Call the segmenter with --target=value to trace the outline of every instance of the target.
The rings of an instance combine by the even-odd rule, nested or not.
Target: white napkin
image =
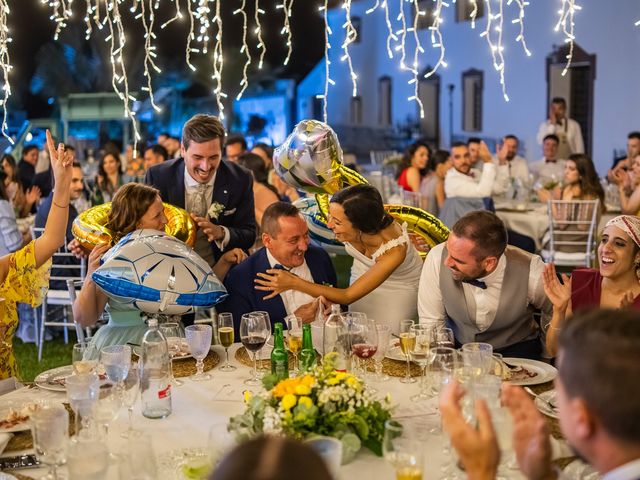
[[[2,453],[13,436],[13,434],[11,433],[0,433],[0,454]]]
[[[552,458],[553,460],[561,458],[571,457],[575,456],[575,454],[566,441],[558,439],[551,437],[550,440],[552,452]]]

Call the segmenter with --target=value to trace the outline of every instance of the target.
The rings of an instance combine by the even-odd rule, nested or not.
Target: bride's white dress
[[[367,295],[349,306],[349,311],[365,312],[368,318],[372,318],[381,323],[389,325],[393,333],[398,334],[400,321],[407,319],[417,319],[417,302],[418,288],[423,262],[408,236],[406,225],[402,225],[403,231],[402,235],[381,245],[371,258],[363,254],[350,244],[345,242],[346,252],[354,258],[351,274],[350,284],[352,284],[369,269],[375,264],[377,258],[390,249],[403,244],[407,244],[407,252],[404,261],[396,269],[385,282]]]

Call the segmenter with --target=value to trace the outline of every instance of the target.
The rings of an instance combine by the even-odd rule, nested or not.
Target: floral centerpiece
[[[382,441],[384,433],[384,422],[390,418],[389,397],[381,401],[374,398],[365,388],[362,380],[351,374],[334,370],[335,354],[328,354],[324,359],[323,364],[301,377],[285,379],[275,383],[271,377],[264,378],[265,391],[255,395],[245,394],[246,409],[244,413],[231,418],[228,427],[229,431],[235,433],[238,440],[244,440],[259,434],[284,435],[299,439],[311,438],[315,436],[329,436],[339,438],[343,444],[343,463],[350,462],[363,445],[378,455],[382,455]]]

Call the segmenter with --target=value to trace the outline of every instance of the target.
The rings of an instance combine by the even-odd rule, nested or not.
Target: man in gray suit
[[[534,310],[542,310],[542,325],[546,326],[551,318],[552,306],[544,292],[541,277],[544,265],[540,257],[507,244],[507,235],[504,223],[494,214],[487,211],[473,211],[464,216],[454,224],[447,242],[437,246],[430,251],[424,263],[419,289],[418,306],[420,322],[437,322],[453,329],[457,345],[476,341],[490,343],[495,351],[505,356],[539,359],[541,354],[540,329],[533,316]]]

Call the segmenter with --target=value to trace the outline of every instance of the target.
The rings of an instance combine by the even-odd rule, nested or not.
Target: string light
[[[395,51],[401,51],[400,66],[401,70],[405,70],[407,68],[405,63],[406,55],[405,43],[407,31],[406,21],[405,17],[404,8],[404,0],[399,0],[400,4],[399,14],[396,19],[398,21],[401,23],[401,28],[394,33],[400,36],[398,43],[395,47]]]
[[[86,11],[84,21],[86,25],[85,36],[85,40],[89,40],[93,30],[91,23],[91,16],[95,7],[92,5],[91,0],[85,0],[86,6]]]
[[[374,12],[380,5],[380,0],[376,0],[374,5],[368,9],[366,10],[365,14],[368,15]]]
[[[429,27],[432,47],[439,49],[439,57],[434,67],[424,74],[424,78],[428,78],[435,74],[441,66],[446,68],[448,66],[445,60],[445,48],[440,27],[443,21],[442,14],[442,8],[450,5],[442,0],[437,0],[435,9],[433,13],[433,21],[431,26]]]
[[[182,14],[180,10],[180,5],[179,0],[173,0],[171,1],[175,1],[176,7],[176,12],[174,16],[163,24],[161,25],[161,29],[165,29],[168,25],[177,20],[182,18]],[[190,0],[187,0],[188,4]]]
[[[194,31],[195,23],[194,15],[191,6],[191,0],[187,0],[187,8],[189,20],[190,21],[189,28],[189,33],[187,37],[187,41],[185,55],[185,59],[186,63],[191,70],[195,72],[197,67],[191,64],[191,53],[193,50],[191,47],[191,42],[195,39],[195,35]]]
[[[504,77],[505,67],[505,62],[503,54],[502,38],[503,22],[503,0],[498,0],[499,4],[499,10],[497,14],[492,14],[491,0],[486,0],[487,12],[487,20],[486,29],[479,35],[485,38],[489,46],[490,52],[492,56],[494,69],[499,73],[500,83],[504,100],[508,102],[509,98],[506,92],[506,86]],[[495,44],[492,38],[492,28],[494,20],[498,24],[494,27],[494,31],[497,32],[497,40]]]
[[[419,97],[419,93],[418,70],[419,68],[418,55],[425,52],[421,45],[418,33],[418,24],[421,16],[425,16],[425,12],[421,11],[419,7],[419,0],[413,0],[414,10],[414,15],[413,30],[415,45],[414,57],[411,70],[413,74],[413,78],[409,82],[409,84],[413,84],[414,88],[414,93],[412,97],[409,97],[409,101],[414,101],[418,104],[420,118],[424,119],[424,106],[422,101]]]
[[[148,18],[145,10],[145,0],[140,1],[141,9],[141,13],[138,15],[141,17],[145,33],[144,35],[145,43],[144,47],[145,51],[144,66],[144,76],[147,81],[147,86],[141,89],[148,92],[151,105],[156,112],[161,112],[161,109],[155,102],[152,86],[152,80],[149,67],[153,68],[157,73],[161,73],[161,69],[155,64],[154,59],[157,55],[155,52],[156,47],[152,44],[152,40],[156,38],[155,34],[153,32],[153,28],[155,20],[155,16],[152,7],[152,0],[148,0],[149,2],[148,7],[149,11]]]
[[[345,0],[342,7],[345,11],[346,20],[342,27],[345,31],[345,39],[341,47],[345,54],[341,57],[341,61],[346,61],[348,66],[349,71],[352,84],[352,97],[357,97],[357,76],[353,69],[352,59],[349,53],[349,45],[357,40],[357,32],[351,21],[351,0]]]
[[[199,0],[198,5],[195,11],[195,19],[199,22],[198,34],[194,39],[202,44],[202,53],[206,54],[208,51],[208,44],[210,39],[209,34],[211,23],[209,19],[209,15],[211,10],[208,5],[212,0]],[[199,50],[191,48],[192,53],[193,52],[199,53]]]
[[[54,10],[50,18],[57,25],[54,33],[54,41],[58,40],[60,32],[67,26],[67,21],[72,15],[72,6],[73,0],[41,0],[41,4],[48,4],[48,6]]]
[[[478,12],[478,7],[477,0],[469,0],[471,1],[472,9],[470,13],[471,25],[471,29],[475,29],[476,24],[476,20]],[[487,2],[491,0],[486,0]]]
[[[275,9],[282,9],[284,16],[284,24],[282,29],[280,33],[287,36],[287,42],[286,40],[287,50],[287,54],[285,59],[283,63],[286,67],[290,59],[292,52],[293,47],[292,44],[292,32],[289,18],[290,20],[294,0],[282,0],[282,4],[277,5]]]
[[[259,0],[255,0],[254,18],[256,25],[254,32],[257,36],[258,42],[257,48],[260,50],[260,54],[258,66],[258,69],[262,69],[264,57],[266,53],[266,46],[263,40],[262,35],[262,31],[260,19],[260,15],[265,13],[265,11],[259,7]]]
[[[514,24],[518,23],[520,29],[519,33],[516,38],[516,42],[520,42],[526,55],[531,57],[531,53],[527,47],[524,34],[524,29],[525,7],[529,5],[529,1],[521,0],[508,0],[507,7],[514,1],[515,1],[519,8],[519,13],[518,18],[512,20],[513,25]]]
[[[7,115],[8,117],[7,106],[8,100],[11,94],[11,89],[9,79],[9,74],[13,67],[10,62],[9,48],[8,47],[12,40],[10,36],[8,25],[8,17],[10,12],[8,0],[0,0],[0,68],[2,72],[2,79],[3,83],[2,88],[3,93],[1,103],[3,111],[2,128],[2,134],[13,146],[14,140],[8,134]]]
[[[576,4],[575,0],[562,0],[561,8],[558,12],[559,18],[554,30],[557,31],[562,27],[563,32],[565,36],[565,43],[569,43],[569,52],[566,57],[567,58],[567,62],[563,70],[561,75],[565,76],[569,69],[572,61],[575,37],[574,32],[575,25],[574,20],[574,15],[576,11],[581,10],[582,7]]]
[[[393,31],[391,22],[390,20],[388,0],[383,0],[381,5],[384,11],[385,16],[385,20],[388,32],[386,43],[387,52],[389,59],[393,59],[393,52],[391,48],[391,44],[392,40],[394,41],[398,41],[398,38]]]
[[[219,116],[220,120],[224,120],[224,105],[222,99],[228,96],[223,92],[222,87],[223,61],[222,39],[223,31],[221,12],[221,4],[222,0],[216,0],[215,5],[216,6],[215,15],[213,22],[217,25],[217,30],[215,38],[213,58],[213,67],[214,73],[212,77],[216,82],[214,93],[216,97],[216,101],[219,112]]]
[[[330,77],[330,66],[329,51],[331,48],[329,38],[332,32],[328,22],[328,0],[324,0],[324,5],[318,9],[323,11],[324,28],[325,46],[324,50],[325,68],[325,73],[324,94],[315,96],[323,100],[323,117],[324,123],[328,121],[327,107],[328,99],[328,91],[330,85],[335,85],[335,82]]]
[[[241,54],[245,53],[246,60],[243,69],[243,77],[240,83],[241,89],[235,99],[239,101],[248,86],[248,79],[247,72],[252,60],[251,54],[247,42],[247,28],[248,18],[245,10],[246,4],[246,0],[241,0],[242,3],[240,8],[233,12],[234,15],[239,14],[243,17],[243,25],[242,46],[240,50]]]

